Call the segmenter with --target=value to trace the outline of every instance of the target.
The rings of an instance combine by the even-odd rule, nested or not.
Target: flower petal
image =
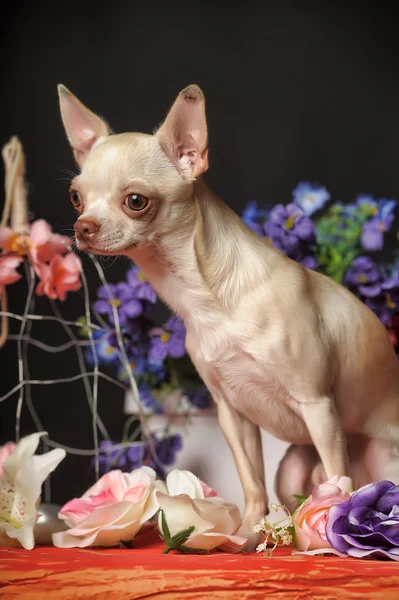
[[[34,455],[38,447],[40,438],[47,434],[47,432],[37,432],[22,438],[18,443],[14,451],[4,463],[3,466],[4,471],[12,481],[14,480],[20,467],[30,458]]]
[[[43,483],[47,478],[50,473],[54,471],[61,461],[65,458],[66,454],[65,449],[57,448],[41,455],[34,455],[22,465],[18,472],[15,480],[17,489],[23,490],[23,494],[28,503],[36,504],[41,492],[41,488]]]
[[[31,519],[25,523],[22,527],[16,528],[9,523],[1,524],[1,527],[9,537],[13,539],[17,539],[23,547],[27,550],[32,550],[34,547],[34,537],[33,530],[36,518],[35,514],[35,518]]]
[[[200,481],[191,471],[174,469],[168,475],[166,479],[166,485],[170,495],[174,496],[182,494],[186,494],[193,499],[204,499],[204,492]]]
[[[207,531],[211,531],[213,527],[212,523],[202,517],[193,500],[186,494],[182,494],[175,496],[166,495],[157,490],[156,495],[159,506],[164,512],[166,517],[170,532],[172,536],[191,526],[195,526],[194,535],[198,535]],[[158,523],[162,531],[161,515]]]

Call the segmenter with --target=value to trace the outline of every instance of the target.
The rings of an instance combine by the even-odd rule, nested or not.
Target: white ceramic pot
[[[244,497],[241,485],[231,452],[218,424],[215,408],[205,411],[193,410],[178,392],[171,395],[166,404],[172,413],[168,415],[155,415],[148,417],[148,426],[152,432],[162,431],[168,423],[169,433],[182,435],[183,449],[178,453],[176,463],[170,468],[186,469],[191,471],[209,485],[217,490],[220,495],[232,502],[236,503],[242,512],[244,505]],[[270,502],[278,503],[274,488],[274,480],[278,465],[286,450],[289,445],[275,438],[266,432],[262,432],[263,452],[266,470],[266,483]],[[136,408],[128,392],[125,398],[125,414],[136,414]],[[175,406],[179,406],[178,410],[171,411]],[[189,412],[188,417],[183,413]]]

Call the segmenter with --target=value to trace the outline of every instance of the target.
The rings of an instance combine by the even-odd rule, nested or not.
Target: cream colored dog
[[[80,215],[75,225],[78,248],[98,254],[129,256],[140,268],[160,296],[184,321],[187,329],[187,349],[197,369],[215,399],[221,427],[233,453],[245,494],[246,504],[242,534],[250,534],[253,525],[268,511],[261,446],[260,427],[293,444],[280,464],[276,487],[282,502],[292,509],[295,505],[293,494],[308,494],[311,485],[336,474],[353,476],[355,486],[385,477],[399,483],[399,365],[383,325],[369,309],[345,289],[324,276],[301,267],[243,225],[242,221],[198,178],[208,167],[207,132],[204,97],[199,87],[191,85],[179,94],[164,123],[153,136],[136,133],[112,134],[105,122],[86,108],[64,86],[59,86],[62,120],[81,173],[71,184],[71,201]]]

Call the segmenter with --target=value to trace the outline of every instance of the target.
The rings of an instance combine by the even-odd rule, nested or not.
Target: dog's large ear
[[[200,88],[196,85],[191,85],[181,91],[170,110],[166,119],[156,134],[165,152],[179,168],[189,169],[193,177],[197,177],[208,169],[207,128],[205,110],[205,98]]]
[[[87,108],[63,85],[58,85],[58,89],[60,105],[61,115],[68,139],[72,147],[75,158],[80,167],[82,167],[86,157],[93,144],[101,137],[109,135],[110,131],[106,122]]]

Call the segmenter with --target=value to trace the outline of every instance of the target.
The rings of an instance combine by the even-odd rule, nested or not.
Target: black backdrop
[[[178,91],[190,83],[199,83],[207,98],[211,168],[205,179],[229,205],[239,212],[250,199],[268,203],[287,202],[297,181],[318,180],[327,186],[335,200],[348,201],[361,192],[399,199],[399,60],[396,12],[382,2],[354,3],[289,2],[277,0],[259,3],[225,3],[119,2],[99,4],[61,0],[57,2],[11,2],[0,21],[1,36],[0,143],[5,143],[12,134],[18,134],[27,152],[31,215],[49,220],[56,231],[70,232],[75,217],[67,197],[68,183],[60,167],[75,169],[59,118],[56,84],[62,81],[90,107],[106,117],[115,131],[135,130],[149,132],[161,121]],[[81,383],[34,389],[34,403],[44,425],[54,439],[73,446],[92,447],[90,417]],[[53,477],[53,499],[60,502],[83,491],[88,479],[88,460],[69,456]],[[30,356],[32,377],[68,376],[77,372],[74,353],[51,356],[32,349]],[[100,409],[112,436],[120,438],[123,421],[123,394],[106,386],[101,386]],[[15,345],[12,341],[0,353],[0,395],[17,382]],[[0,444],[14,437],[16,395],[0,404]],[[10,287],[11,310],[22,311],[26,292],[23,283]],[[55,326],[34,329],[34,333],[54,345],[66,339]],[[63,308],[64,316],[76,318],[82,299],[72,294]],[[122,258],[106,267],[109,280],[120,278],[128,264]],[[30,432],[33,426],[25,409],[22,420],[22,434]],[[93,293],[96,278],[87,270]],[[45,303],[40,301],[37,310],[46,310]]]

